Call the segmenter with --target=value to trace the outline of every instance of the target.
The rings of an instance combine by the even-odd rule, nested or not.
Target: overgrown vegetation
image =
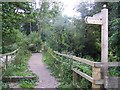
[[[15,60],[10,64],[9,64],[5,73],[5,76],[35,76],[36,78],[35,80],[30,79],[28,80],[22,80],[19,82],[19,86],[22,88],[35,88],[33,87],[37,84],[35,84],[37,80],[37,78],[37,76],[32,72],[27,68],[29,68],[28,65],[28,61],[31,55],[31,54],[27,49],[21,48],[20,47],[19,51],[16,56]],[[4,87],[3,88],[4,90]]]
[[[100,62],[101,60],[101,27],[98,25],[89,25],[84,22],[85,15],[86,16],[91,16],[102,11],[100,10],[103,9],[103,5],[106,4],[109,11],[109,33],[109,62],[118,62],[120,61],[119,52],[120,52],[119,45],[120,47],[119,39],[120,33],[119,35],[120,29],[120,19],[119,21],[120,14],[119,10],[120,6],[120,2],[110,2],[104,3],[106,2],[99,2],[93,3],[81,2],[76,9],[77,11],[81,13],[81,14],[80,18],[75,18],[64,16],[63,16],[60,14],[53,19],[51,20],[53,20],[49,25],[47,30],[42,31],[42,37],[49,47],[50,47],[54,50],[60,52],[67,53],[80,57],[85,58],[89,58],[89,60]],[[109,70],[110,74],[110,75],[115,76],[119,74],[119,67],[118,67],[111,70]],[[86,69],[85,67],[84,71]],[[113,72],[114,70],[114,74]]]
[[[58,61],[50,55],[53,53],[51,50],[47,50],[49,51],[43,53],[45,63],[49,66],[49,69],[51,69],[53,75],[57,78],[58,78],[59,83],[60,81],[60,86],[59,87],[65,86],[64,87],[64,88],[68,88],[69,85],[69,88],[72,88],[71,84],[72,86],[72,72],[71,68],[72,62],[71,61],[63,62],[63,59],[60,59],[60,61]]]
[[[26,40],[28,45],[28,49],[33,52],[39,52],[41,50],[42,42],[40,37],[38,33],[36,32],[30,32],[32,33],[27,36],[27,40]]]
[[[20,86],[22,88],[29,89],[33,89],[34,88],[36,84],[36,80],[27,79],[29,80],[27,80],[26,78],[25,80],[21,80],[20,83],[19,87]]]
[[[24,76],[28,75],[28,77],[31,72],[29,70],[29,73],[27,69],[28,67],[28,61],[31,55],[31,53],[30,52],[26,50],[24,51],[20,49],[16,56],[15,60],[10,64],[8,65],[7,70],[5,74],[7,76]]]
[[[15,62],[14,61],[15,65],[11,65],[10,64],[9,69],[6,73],[6,75],[28,75],[32,73],[21,73],[17,70],[23,71],[21,70],[25,70],[27,61],[27,60],[29,56],[28,50],[27,52],[26,49],[31,51],[34,52],[39,52],[41,45],[42,42],[47,44],[47,46],[56,51],[71,54],[79,57],[86,58],[93,61],[101,61],[101,31],[100,26],[96,25],[87,25],[84,21],[85,16],[91,16],[99,12],[103,9],[103,5],[106,4],[109,11],[109,61],[112,62],[119,62],[120,60],[120,26],[120,2],[98,2],[92,3],[84,2],[80,2],[79,5],[74,8],[77,12],[81,13],[80,17],[73,17],[63,16],[62,14],[63,6],[62,8],[62,3],[52,2],[46,2],[43,0],[41,0],[40,6],[39,8],[35,8],[34,9],[35,5],[34,3],[24,2],[4,2],[0,4],[2,7],[2,11],[0,15],[2,15],[2,38],[3,38],[2,42],[2,46],[0,46],[0,51],[1,49],[3,54],[4,53],[10,52],[18,48],[18,47],[22,48],[18,55],[17,53],[17,58]],[[56,56],[61,62],[65,62],[68,64],[66,65],[55,60],[50,54],[53,51],[47,50],[50,52],[45,52],[44,55],[45,62],[47,63],[53,72],[54,75],[59,78],[61,83],[60,87],[72,87],[72,81],[71,83],[72,78],[71,65],[72,64],[71,60],[62,57]],[[91,67],[85,65],[81,63],[76,62],[74,67],[76,67],[82,71],[90,75],[91,75]],[[119,70],[120,71],[119,67],[114,67],[116,68],[109,68],[109,75],[112,76],[120,76]],[[80,78],[80,83],[81,87],[87,88],[91,86],[89,82],[82,78],[81,80]],[[27,85],[29,81],[25,82],[22,81],[22,85],[23,87]],[[14,72],[9,72],[9,71],[13,71]],[[60,68],[60,73],[59,71]],[[67,74],[68,76],[65,75]]]
[[[49,66],[49,68],[52,72],[53,75],[57,78],[60,83],[61,84],[57,87],[61,90],[62,89],[68,88],[66,89],[71,89],[75,88],[73,85],[73,73],[72,68],[78,68],[76,69],[81,70],[89,75],[91,75],[90,68],[86,66],[81,65],[81,63],[75,62],[77,63],[73,63],[73,60],[66,58],[58,56],[57,57],[49,47],[48,50],[48,51],[43,53],[45,63]],[[91,86],[91,83],[85,79],[81,77],[79,77],[78,82],[78,86],[79,84],[80,88],[85,88],[89,90],[90,90]]]

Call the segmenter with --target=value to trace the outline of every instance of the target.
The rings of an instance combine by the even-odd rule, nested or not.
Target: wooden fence
[[[105,79],[103,79],[101,78],[103,63],[101,62],[94,62],[89,60],[74,56],[65,54],[57,53],[59,52],[54,51],[54,54],[68,58],[73,59],[73,61],[78,61],[85,64],[92,66],[92,77],[88,75],[87,74],[82,72],[79,70],[75,68],[72,68],[73,74],[73,85],[77,87],[78,85],[77,86],[78,75],[82,76],[83,77],[92,83],[92,88],[94,89],[98,88],[96,89],[101,89],[101,85],[104,85],[103,89],[104,88],[119,88],[120,84],[119,79],[120,81],[120,77],[110,77],[106,76]],[[120,66],[120,62],[108,62],[108,67],[115,67]],[[57,58],[52,55],[54,58],[58,60]]]
[[[4,75],[8,65],[9,64],[15,59],[16,55],[17,51],[18,53],[19,48],[13,51],[13,52],[2,54],[0,56],[0,70],[2,70],[2,75],[0,76],[3,76]]]

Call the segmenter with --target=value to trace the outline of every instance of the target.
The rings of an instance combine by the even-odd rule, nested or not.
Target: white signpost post
[[[88,24],[94,24],[101,25],[101,62],[103,63],[102,70],[102,74],[99,78],[99,76],[95,78],[97,79],[101,79],[100,78],[104,79],[104,81],[105,81],[105,77],[106,77],[108,73],[107,74],[108,70],[108,9],[106,9],[106,5],[102,6],[105,8],[103,9],[102,9],[100,13],[93,15],[93,17],[87,17],[85,18],[85,22]],[[98,85],[92,85],[92,88],[100,88],[100,86]],[[107,82],[104,82],[104,85],[108,83]],[[97,71],[97,68],[96,69]]]

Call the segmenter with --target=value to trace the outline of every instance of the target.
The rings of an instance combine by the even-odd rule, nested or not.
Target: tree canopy
[[[113,57],[117,56],[116,59],[118,60],[120,56],[119,50],[120,50],[119,36],[120,22],[119,16],[120,18],[120,12],[119,10],[120,6],[119,2],[112,2],[106,3],[102,2],[90,3],[83,2],[78,5],[75,9],[77,12],[81,13],[81,18],[70,17],[64,16],[62,14],[62,9],[63,11],[62,7],[61,9],[62,3],[41,1],[41,3],[38,8],[36,8],[32,7],[36,4],[33,3],[25,2],[16,3],[18,2],[6,2],[2,3],[2,33],[3,39],[2,41],[4,49],[7,45],[8,46],[20,41],[22,36],[22,35],[19,34],[22,33],[28,35],[33,31],[38,32],[39,36],[42,40],[43,42],[47,42],[48,45],[55,50],[62,52],[66,51],[81,57],[88,56],[89,56],[98,60],[100,60],[101,42],[101,30],[99,25],[87,25],[84,21],[85,16],[89,15],[91,16],[99,12],[100,12],[103,7],[103,4],[107,4],[107,7],[109,11],[109,48],[110,56]]]

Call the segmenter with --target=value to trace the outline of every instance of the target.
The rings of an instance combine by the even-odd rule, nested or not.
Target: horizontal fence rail
[[[73,84],[76,86],[78,86],[76,80],[77,82],[78,75],[79,75],[86,79],[92,83],[92,88],[100,88],[100,84],[101,86],[103,83],[106,88],[113,87],[118,87],[115,85],[113,85],[119,83],[116,81],[117,79],[115,78],[120,78],[120,77],[107,77],[105,80],[101,79],[101,74],[102,70],[101,72],[102,67],[104,67],[104,63],[106,65],[108,65],[108,67],[116,67],[120,66],[120,62],[107,62],[109,63],[96,62],[92,61],[82,58],[71,55],[63,54],[56,51],[54,51],[54,54],[68,58],[75,60],[73,61],[78,61],[85,64],[92,66],[92,77],[83,72],[82,72],[79,70],[75,68],[72,68],[73,74]],[[52,55],[55,59],[57,59],[58,62],[59,60],[53,55]],[[111,81],[112,80],[116,80],[113,82],[115,83],[112,82],[108,82]],[[108,86],[107,84],[108,83]]]
[[[86,74],[80,71],[75,68],[72,68],[72,70],[81,76],[87,79],[88,80],[93,83],[93,81],[94,83],[93,78]]]
[[[2,71],[2,77],[4,75],[7,68],[8,64],[10,64],[12,60],[14,60],[16,56],[15,54],[18,52],[19,48],[13,51],[13,52],[2,54],[0,56],[0,68]]]
[[[104,83],[102,82],[104,81],[100,80],[101,76],[100,71],[101,73],[101,69],[100,69],[102,64],[99,62],[95,62],[82,58],[70,55],[58,53],[59,52],[54,51],[55,54],[68,58],[75,60],[73,61],[78,61],[85,64],[89,65],[93,67],[92,70],[92,77],[83,72],[82,72],[79,70],[75,68],[72,68],[73,74],[73,85],[78,87],[77,82],[78,75],[79,75],[86,79],[92,83],[92,87],[95,88],[100,88],[100,85]]]
[[[92,61],[87,60],[87,59],[80,58],[75,56],[64,54],[59,53],[55,51],[54,52],[55,54],[69,58],[83,63],[87,64],[91,66],[94,66],[94,62]]]
[[[101,62],[96,62],[92,61],[82,58],[71,55],[63,54],[59,53],[56,51],[54,51],[55,54],[69,58],[83,63],[94,67],[102,67],[103,65],[103,63]],[[113,67],[120,66],[120,62],[108,62],[108,66],[111,67]]]
[[[2,56],[12,55],[12,54],[16,53],[19,49],[19,48],[13,51],[13,52],[2,54]]]

